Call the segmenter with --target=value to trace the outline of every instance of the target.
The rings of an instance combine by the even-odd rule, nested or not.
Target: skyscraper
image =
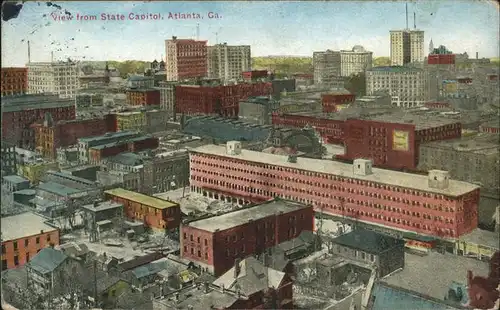
[[[390,57],[392,66],[402,66],[409,63],[416,62],[423,62],[425,57],[424,50],[424,31],[419,30],[415,29],[407,29],[403,30],[390,30],[391,48],[391,53]]]
[[[208,78],[218,78],[226,80],[234,79],[238,79],[242,77],[242,72],[251,70],[251,48],[249,45],[235,46],[230,46],[226,43],[208,47]]]
[[[190,39],[178,39],[174,35],[171,40],[166,40],[166,63],[167,81],[176,81],[184,79],[207,77],[207,41],[198,41]]]
[[[313,55],[314,80],[314,84],[330,84],[334,83],[338,80],[341,75],[341,53],[338,51],[334,51],[328,50],[324,52],[314,52]]]

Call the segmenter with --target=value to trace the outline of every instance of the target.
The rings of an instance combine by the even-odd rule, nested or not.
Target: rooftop
[[[424,256],[407,253],[405,253],[405,265],[403,270],[391,274],[382,279],[381,281],[391,285],[412,291],[427,296],[441,300],[448,294],[449,286],[454,282],[465,284],[467,283],[467,270],[471,270],[474,275],[483,276],[487,276],[489,272],[489,264],[478,260],[450,254],[442,254],[435,252],[430,252]]]
[[[2,241],[13,240],[19,239],[24,237],[33,236],[38,234],[42,231],[47,232],[52,231],[56,231],[57,229],[44,223],[47,219],[30,212],[20,214],[1,218],[1,227]]]
[[[356,230],[340,236],[334,239],[334,243],[346,246],[355,249],[368,253],[374,254],[378,254],[384,251],[392,248],[396,246],[401,246],[399,247],[404,248],[404,241],[380,234],[376,233],[376,232],[364,229],[356,229]]]
[[[178,204],[173,202],[158,198],[131,191],[126,190],[122,188],[117,188],[115,189],[108,190],[104,192],[104,193],[132,201],[141,203],[150,207],[158,209],[164,209],[178,206]]]
[[[117,132],[110,132],[105,134],[105,135],[89,137],[79,138],[78,141],[86,143],[99,142],[103,140],[115,138],[119,138],[136,137],[138,134],[138,132],[128,131],[121,131]]]
[[[68,257],[62,251],[56,250],[52,248],[43,248],[38,254],[31,259],[27,265],[31,268],[43,274],[46,274],[53,271],[63,263]]]
[[[132,137],[130,138],[112,142],[109,143],[92,146],[91,145],[90,149],[98,149],[98,150],[107,148],[119,145],[122,145],[130,142],[134,142],[141,141],[152,138],[152,136],[146,135],[142,135],[137,137]]]
[[[12,183],[18,184],[19,183],[28,182],[30,181],[20,176],[16,175],[8,175],[3,177],[4,180],[9,182]]]
[[[118,208],[122,208],[123,206],[123,204],[112,201],[104,201],[106,202],[101,202],[96,205],[92,204],[82,206],[82,208],[93,212],[98,212],[113,209]]]
[[[114,156],[110,157],[107,158],[108,162],[131,166],[139,165],[143,163],[143,157],[135,153],[129,152],[125,152]]]
[[[397,66],[382,66],[378,67],[374,67],[370,69],[366,70],[368,71],[375,72],[390,72],[394,73],[411,72],[423,72],[423,70],[418,68],[409,67]]]
[[[383,114],[374,114],[367,116],[361,116],[360,118],[373,121],[386,122],[390,123],[415,124],[415,130],[422,130],[432,128],[459,123],[459,121],[452,119],[422,115],[406,113],[401,111],[396,112]]]
[[[275,199],[261,204],[212,217],[191,222],[188,225],[195,228],[207,231],[214,232],[218,230],[222,231],[245,224],[251,220],[259,220],[282,212],[287,213],[304,208],[311,207],[303,204],[291,201],[279,199]]]
[[[142,92],[140,93],[149,92],[159,92],[159,90],[151,88],[152,89],[138,88],[130,88],[132,89],[128,89],[127,92]]]
[[[440,141],[435,141],[427,143],[422,144],[421,147],[429,148],[442,149],[452,150],[464,152],[469,152],[487,154],[496,154],[499,152],[500,144],[500,135],[496,134],[491,134],[487,133],[485,134],[480,134],[470,137],[465,136],[457,139],[444,140]]]
[[[42,109],[47,109],[61,107],[67,107],[74,106],[74,101],[69,99],[60,99],[57,95],[49,94],[41,94],[43,95],[35,94],[29,95],[11,96],[2,98],[2,112],[13,112],[29,110]]]
[[[459,240],[478,245],[482,245],[498,250],[500,249],[499,245],[500,241],[498,233],[479,229],[477,228],[470,233],[460,237]]]
[[[61,184],[50,181],[48,182],[44,182],[39,184],[37,188],[37,189],[41,190],[61,196],[68,196],[74,194],[80,193],[82,191]]]
[[[479,186],[465,182],[453,180],[449,180],[449,187],[445,189],[432,188],[428,186],[428,176],[407,173],[376,168],[372,168],[372,174],[368,175],[358,175],[353,173],[353,165],[340,162],[308,158],[298,158],[296,163],[289,162],[287,156],[277,155],[242,149],[240,155],[231,155],[227,154],[225,145],[206,145],[190,150],[193,152],[213,155],[245,161],[276,166],[298,169],[304,171],[310,171],[325,175],[333,175],[394,186],[401,188],[411,188],[417,190],[457,197],[470,192],[479,188]]]

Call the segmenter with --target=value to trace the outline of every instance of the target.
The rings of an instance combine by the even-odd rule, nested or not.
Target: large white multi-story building
[[[160,91],[160,105],[161,109],[167,111],[168,113],[168,118],[170,118],[174,117],[175,111],[175,87],[178,83],[177,82],[169,81],[160,81],[158,87],[154,87]]]
[[[242,78],[242,72],[251,70],[251,47],[248,45],[234,46],[230,46],[225,43],[208,47],[208,78],[217,78],[225,80],[238,79]]]
[[[383,92],[391,95],[391,104],[403,107],[412,107],[422,105],[429,100],[430,94],[429,76],[427,72],[419,68],[393,66],[391,67],[376,67],[366,71],[366,79],[367,95],[372,95],[379,92]]]
[[[341,75],[341,52],[337,51],[328,50],[323,52],[314,52],[313,55],[314,80],[314,84],[331,84],[332,82],[336,82]]]
[[[413,29],[407,29],[403,30],[391,30],[390,33],[391,47],[390,54],[391,66],[402,66],[411,63],[418,63],[423,62],[425,58],[424,47],[424,31]]]
[[[31,62],[27,64],[28,72],[28,91],[30,94],[45,93],[51,93],[58,94],[60,98],[73,98],[75,97],[80,86],[79,83],[79,73],[78,64],[74,62],[69,61],[67,62]]]
[[[372,52],[365,50],[361,45],[356,45],[350,50],[344,50],[340,51],[341,59],[341,76],[346,77],[356,74],[365,72],[367,70],[372,68]]]

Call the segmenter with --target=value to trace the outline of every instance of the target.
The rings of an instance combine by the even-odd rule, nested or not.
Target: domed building
[[[372,63],[373,59],[372,56],[372,52],[366,50],[363,46],[359,45],[355,45],[351,50],[344,50],[340,51],[341,55],[341,75],[344,77],[348,77],[355,74],[363,73],[367,70],[372,68]]]

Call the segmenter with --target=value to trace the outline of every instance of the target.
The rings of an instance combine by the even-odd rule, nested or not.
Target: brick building
[[[1,90],[1,96],[14,95],[22,94],[26,94],[28,89],[28,69],[24,68],[6,67],[7,68],[2,67],[1,70],[0,80]]]
[[[140,136],[132,139],[100,145],[94,146],[89,148],[89,164],[100,164],[103,159],[112,156],[116,155],[123,152],[139,152],[147,150],[156,149],[159,145],[159,139],[155,137],[149,136]]]
[[[430,65],[454,65],[455,63],[455,54],[429,54],[427,58],[427,64]]]
[[[141,136],[140,132],[130,131],[122,131],[118,132],[109,132],[103,135],[95,137],[86,137],[78,139],[78,161],[83,164],[89,163],[89,151],[91,147],[99,146],[108,144],[117,143],[128,140],[136,138]]]
[[[346,151],[344,155],[338,155],[339,159],[351,160],[361,157],[373,160],[375,166],[397,169],[415,169],[418,162],[418,152],[420,143],[457,138],[461,136],[461,125],[457,120],[432,118],[416,114],[404,113],[400,111],[386,111],[374,109],[373,113],[366,111],[362,114],[358,113],[353,115],[348,108],[336,114],[315,113],[273,114],[273,124],[301,128],[310,125],[320,134],[324,142],[328,144],[344,144]]]
[[[9,143],[2,141],[0,149],[0,158],[1,176],[12,175],[17,173],[17,164],[15,147],[16,146]]]
[[[447,171],[431,170],[427,176],[373,168],[370,160],[361,159],[355,160],[353,165],[333,161],[269,154],[247,150],[241,150],[240,142],[229,142],[225,145],[208,145],[199,147],[193,150],[190,156],[191,182],[191,190],[205,194],[216,193],[216,197],[233,197],[252,202],[278,197],[314,205],[315,210],[336,217],[340,217],[385,227],[389,230],[411,231],[420,234],[439,237],[456,238],[471,231],[477,227],[478,218],[479,186],[461,181],[451,180]]]
[[[7,217],[2,217],[1,222],[2,230],[2,270],[16,268],[24,265],[42,249],[50,245],[59,245],[59,230],[46,224],[44,218],[29,212]]]
[[[246,71],[241,73],[242,78],[246,80],[252,80],[266,78],[268,77],[269,73],[267,70],[255,70],[251,71]]]
[[[206,86],[192,85],[180,85],[175,87],[176,105],[176,113],[193,114],[215,114],[225,116],[238,116],[239,102],[253,96],[269,96],[272,92],[272,84],[268,82],[263,83],[245,83],[233,85]]]
[[[177,203],[127,190],[120,188],[104,191],[105,199],[114,201],[124,205],[125,216],[130,219],[143,222],[146,226],[156,230],[169,230],[178,228],[180,223],[181,213],[180,207]]]
[[[348,105],[354,102],[356,96],[353,94],[351,94],[347,91],[343,92],[338,92],[322,94],[321,97],[321,101],[324,113],[331,113],[336,112],[344,106]]]
[[[190,39],[179,39],[174,35],[171,40],[166,40],[166,63],[167,81],[178,81],[191,78],[197,78],[206,77],[208,72],[208,63],[207,59],[208,55],[207,46],[207,41],[198,41]]]
[[[131,89],[126,91],[127,101],[127,105],[137,106],[141,106],[160,105],[160,91],[153,89]]]
[[[217,276],[221,275],[232,267],[237,259],[241,259],[254,254],[261,254],[268,248],[297,237],[303,231],[314,231],[314,214],[312,206],[308,206],[297,202],[276,199],[257,205],[220,215],[181,224],[181,256],[198,264]],[[221,191],[221,199],[224,200],[226,195]]]
[[[77,144],[79,138],[102,135],[108,132],[114,131],[114,125],[111,115],[106,115],[105,117],[92,119],[65,121],[54,122],[49,118],[40,123],[34,125],[36,150],[44,157],[48,159],[57,159],[57,148],[61,147],[65,147]]]
[[[2,98],[2,142],[8,141],[20,147],[31,149],[35,149],[35,138],[34,131],[31,125],[44,119],[46,112],[50,114],[55,122],[62,120],[75,120],[75,104],[73,100],[65,99],[60,99],[55,95],[24,95],[20,96]]]

